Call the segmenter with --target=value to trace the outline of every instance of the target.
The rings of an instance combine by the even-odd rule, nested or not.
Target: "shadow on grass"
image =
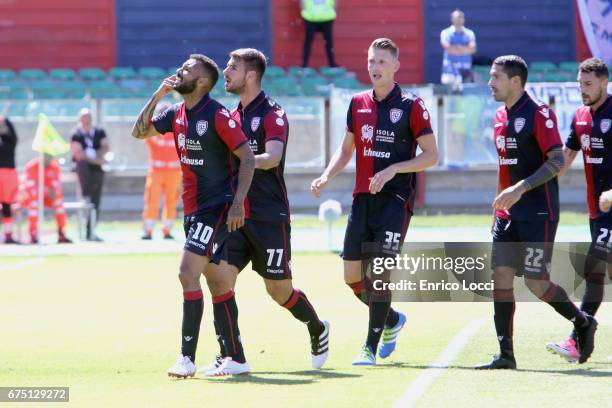
[[[321,370],[285,371],[257,371],[248,375],[244,375],[221,377],[197,377],[193,380],[202,380],[212,382],[237,383],[247,383],[275,385],[301,385],[313,383],[320,379],[339,379],[360,377],[363,375],[338,372],[328,368]],[[264,377],[269,375],[272,376],[290,376],[313,377],[311,378],[276,378]]]
[[[572,375],[574,376],[612,378],[612,371],[610,371],[609,367],[597,367],[607,365],[610,363],[602,362],[592,362],[585,366],[580,366],[572,365],[576,368],[563,370],[554,368],[548,369],[536,369],[522,368],[520,367],[513,371],[520,372],[531,373],[554,374]],[[419,369],[436,368],[431,366],[409,364],[405,363],[394,363],[390,366],[408,368]],[[447,367],[437,367],[441,369],[456,369],[474,371],[493,371],[491,370],[477,370],[472,366],[451,365]],[[500,372],[505,370],[496,370]]]

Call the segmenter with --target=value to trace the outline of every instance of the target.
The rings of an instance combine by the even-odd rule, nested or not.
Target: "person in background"
[[[143,240],[152,240],[152,231],[159,214],[160,197],[163,193],[164,203],[162,217],[163,225],[162,230],[165,239],[174,239],[171,233],[173,223],[177,215],[177,208],[181,187],[181,171],[179,158],[176,150],[173,132],[169,132],[145,140],[149,151],[149,168],[145,185],[143,219]],[[158,104],[158,114],[169,108],[169,103]]]
[[[17,135],[11,122],[6,117],[0,116],[0,203],[2,211],[2,223],[4,231],[4,243],[9,244],[17,244],[18,242],[14,240],[12,234],[13,216],[11,207],[15,200],[18,189],[18,176],[15,167],[15,150],[17,142]]]
[[[464,26],[465,22],[465,18],[464,14],[461,10],[457,9],[451,13],[451,20],[452,24],[447,28],[441,31],[440,38],[440,43],[444,50],[441,83],[452,86],[456,89],[460,89],[462,83],[470,83],[474,81],[472,70],[472,56],[476,51],[476,38],[474,32]]]
[[[104,156],[109,150],[108,140],[104,129],[92,126],[92,115],[90,109],[84,108],[79,113],[78,123],[77,128],[73,134],[71,140],[71,148],[81,191],[82,197],[92,203],[95,210],[96,220],[99,219],[99,213],[104,176],[104,172],[101,166],[105,163]],[[94,233],[95,225],[95,220],[92,224],[91,216],[87,224],[87,240],[94,241],[103,241]]]
[[[70,239],[66,237],[65,231],[66,223],[66,214],[63,203],[63,191],[62,184],[60,179],[61,171],[58,164],[51,155],[44,154],[44,180],[43,184],[44,194],[44,206],[54,209],[58,230],[58,243],[73,243]],[[25,167],[25,180],[20,201],[23,208],[28,208],[29,230],[32,244],[38,243],[39,191],[39,173],[40,159],[37,157],[27,163]]]
[[[305,34],[303,50],[303,56],[302,67],[307,67],[313,40],[316,32],[321,32],[324,38],[328,63],[330,67],[336,67],[337,65],[335,61],[333,47],[333,23],[336,18],[336,0],[300,0],[301,10],[301,15],[305,23]]]

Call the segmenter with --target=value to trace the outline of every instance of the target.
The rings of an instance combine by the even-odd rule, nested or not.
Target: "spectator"
[[[109,147],[107,138],[103,129],[92,126],[92,116],[89,109],[84,108],[79,112],[78,125],[71,139],[71,148],[82,196],[84,198],[94,205],[95,215],[93,224],[90,216],[87,225],[87,239],[91,241],[103,241],[95,233],[95,222],[99,217],[99,212],[102,189],[104,177],[104,172],[101,166],[105,163],[104,156],[108,151]]]
[[[43,189],[44,193],[43,206],[54,209],[58,230],[58,243],[71,243],[72,241],[66,237],[65,233],[66,219],[66,214],[63,203],[63,191],[60,177],[61,171],[58,164],[51,155],[45,154],[44,156]],[[25,182],[20,202],[21,206],[28,209],[29,230],[31,238],[31,243],[38,243],[39,191],[39,173],[40,159],[37,157],[26,164],[25,171]]]
[[[17,136],[13,126],[7,117],[0,116],[0,202],[2,209],[2,221],[4,232],[4,242],[8,244],[17,244],[18,242],[13,239],[12,230],[13,218],[11,205],[15,202],[18,186],[18,176],[15,167],[15,150],[17,142]]]
[[[152,239],[152,231],[159,214],[160,197],[163,193],[164,203],[162,218],[163,224],[162,230],[165,239],[173,239],[171,232],[173,223],[177,215],[177,208],[181,186],[181,168],[175,145],[173,133],[169,132],[162,135],[155,136],[145,140],[149,150],[149,168],[146,181],[144,197],[143,224],[144,233],[141,239],[148,240]],[[158,105],[158,112],[163,112],[171,106],[167,103]]]
[[[305,22],[305,34],[303,50],[303,58],[302,67],[307,67],[315,32],[320,32],[323,34],[329,67],[336,67],[337,65],[335,61],[333,47],[333,36],[332,31],[333,23],[336,18],[336,0],[300,0],[301,8],[301,15]]]
[[[472,56],[476,51],[476,38],[474,32],[464,26],[465,22],[464,13],[460,10],[456,9],[451,14],[451,20],[452,24],[447,28],[441,31],[440,37],[440,41],[444,51],[441,81],[442,84],[452,85],[454,89],[461,89],[461,83],[474,82],[472,70]]]

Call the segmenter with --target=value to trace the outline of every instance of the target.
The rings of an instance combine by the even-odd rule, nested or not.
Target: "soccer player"
[[[344,263],[344,280],[358,298],[369,307],[369,323],[366,341],[353,365],[375,365],[378,345],[382,333],[383,341],[378,353],[381,358],[387,358],[395,349],[397,337],[406,320],[405,315],[391,308],[390,292],[365,290],[368,284],[362,276],[362,263],[371,256],[362,251],[362,244],[368,242],[382,243],[386,246],[398,250],[405,237],[412,213],[415,189],[415,174],[437,163],[437,147],[431,127],[429,114],[422,100],[415,95],[403,91],[393,79],[400,66],[398,46],[389,38],[380,38],[373,41],[368,50],[368,72],[374,89],[354,95],[348,110],[345,136],[341,145],[320,177],[311,182],[311,190],[316,197],[320,196],[322,189],[349,163],[356,149],[356,180],[353,196],[353,202],[346,231],[342,256]],[[417,146],[423,151],[415,156]]]
[[[73,243],[70,239],[66,237],[65,231],[66,221],[66,213],[63,203],[63,190],[61,180],[61,170],[58,164],[51,155],[44,154],[43,159],[43,182],[44,206],[54,209],[58,231],[58,243]],[[23,191],[22,203],[23,207],[28,208],[29,230],[32,244],[38,243],[38,233],[39,201],[38,197],[39,189],[39,175],[40,159],[37,157],[27,163],[25,167],[25,185]]]
[[[564,164],[561,141],[554,112],[546,105],[531,99],[524,89],[528,74],[527,65],[519,56],[509,55],[496,58],[491,67],[489,85],[496,101],[505,103],[496,112],[494,122],[494,137],[499,160],[498,193],[493,202],[494,216],[492,262],[494,285],[494,320],[501,353],[489,363],[477,366],[476,369],[516,369],[516,363],[512,344],[513,318],[515,307],[513,284],[515,274],[524,275],[525,283],[532,293],[549,304],[561,315],[572,322],[578,334],[580,357],[580,362],[585,362],[594,348],[594,334],[598,323],[593,318],[577,309],[563,288],[550,281],[552,249],[559,217],[559,201],[557,175]]]
[[[612,96],[607,93],[609,69],[601,59],[589,58],[579,65],[578,80],[584,104],[576,110],[571,127],[571,131],[563,149],[565,164],[561,174],[567,170],[576,157],[578,151],[582,150],[587,187],[587,199],[589,214],[589,222],[592,240],[584,266],[584,274],[586,286],[580,309],[589,315],[594,316],[602,302],[604,291],[604,281],[606,270],[612,277],[612,269],[610,265],[610,242],[612,242],[612,214],[605,209],[606,196],[604,192],[612,187]],[[575,329],[568,338],[558,343],[547,343],[547,349],[562,356],[572,363],[580,359],[577,347],[577,334]],[[598,211],[598,202],[604,202],[604,207]]]
[[[222,246],[229,233],[243,226],[245,211],[243,205],[253,174],[255,161],[244,134],[227,109],[208,95],[218,79],[218,67],[212,59],[200,54],[192,54],[173,75],[165,79],[141,112],[132,130],[132,136],[143,139],[159,134],[173,132],[182,170],[185,242],[179,275],[184,295],[181,352],[175,364],[168,371],[168,376],[183,378],[192,376],[196,373],[195,358],[203,307],[203,297],[199,279],[216,249]],[[153,119],[153,114],[156,104],[173,89],[183,96],[183,103],[174,105]],[[232,153],[240,160],[237,187],[235,181],[235,162]]]
[[[11,122],[6,117],[0,116],[0,204],[2,208],[2,223],[4,231],[4,243],[9,244],[19,244],[14,238],[12,234],[13,218],[11,205],[15,202],[18,189],[18,175],[15,167],[15,151],[17,143],[17,135]]]
[[[283,175],[289,127],[285,110],[262,90],[261,83],[266,67],[266,57],[261,51],[247,48],[232,51],[224,72],[225,90],[240,97],[238,108],[232,111],[232,116],[241,126],[255,155],[256,170],[245,202],[246,214],[245,226],[229,236],[223,249],[219,255],[219,266],[210,263],[206,275],[213,299],[215,322],[221,353],[211,365],[199,371],[209,376],[217,376],[243,374],[249,370],[241,343],[237,321],[238,313],[233,289],[237,275],[251,262],[254,270],[263,278],[268,293],[279,305],[284,307],[297,319],[307,325],[311,344],[311,363],[313,368],[318,369],[322,367],[328,356],[329,323],[320,320],[315,310],[304,293],[292,286],[290,209]],[[224,287],[213,279],[220,275],[223,281],[226,274],[233,276],[233,284],[229,287]],[[232,327],[225,327],[219,317],[226,313],[231,315]]]

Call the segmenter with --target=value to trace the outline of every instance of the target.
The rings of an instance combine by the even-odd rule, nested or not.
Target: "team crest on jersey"
[[[498,149],[498,150],[502,151],[502,152],[506,150],[506,145],[505,136],[503,135],[499,135],[496,139],[496,146]]]
[[[204,120],[200,120],[202,121],[198,121],[196,125],[196,131],[199,136],[201,136],[205,134],[208,128],[208,122]]]
[[[582,148],[584,150],[590,150],[590,135],[586,134],[582,134],[580,139]]]
[[[524,127],[526,121],[525,118],[516,118],[514,122],[514,129],[516,133],[520,133]]]
[[[251,121],[251,128],[252,132],[255,132],[259,127],[261,119],[260,117],[253,117]]]
[[[601,132],[605,134],[606,133],[610,130],[612,123],[612,121],[609,119],[602,119],[600,123],[600,128]]]
[[[366,143],[372,144],[373,140],[374,131],[374,127],[368,124],[364,124],[361,129],[361,140]]]
[[[397,123],[401,118],[403,113],[401,109],[394,108],[390,110],[390,119],[392,123]]]
[[[185,150],[186,146],[186,139],[184,134],[183,133],[179,133],[177,137],[177,141],[179,149],[184,150]]]

